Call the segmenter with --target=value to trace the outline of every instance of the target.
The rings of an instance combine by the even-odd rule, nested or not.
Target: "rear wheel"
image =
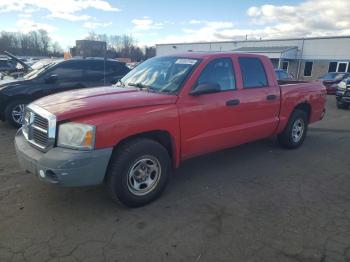
[[[286,148],[293,149],[298,148],[304,141],[307,133],[308,121],[307,115],[304,111],[296,109],[292,114],[287,124],[287,125],[282,133],[278,135],[278,140],[282,146]]]
[[[119,147],[112,157],[107,173],[107,188],[113,200],[119,200],[128,207],[136,207],[144,205],[156,199],[163,191],[166,186],[170,172],[171,164],[170,158],[166,149],[159,143],[150,139],[138,138],[128,142]]]
[[[17,128],[21,127],[24,117],[24,112],[25,108],[28,103],[28,101],[24,100],[17,100],[10,102],[7,106],[5,110],[5,116],[8,123]]]
[[[340,109],[348,109],[349,106],[350,105],[339,101],[337,101],[337,108]]]

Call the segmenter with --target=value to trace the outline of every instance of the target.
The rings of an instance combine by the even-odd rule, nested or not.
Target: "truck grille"
[[[24,122],[22,129],[23,134],[30,143],[37,148],[43,151],[46,151],[52,147],[53,147],[55,141],[55,137],[56,117],[50,113],[43,109],[35,105],[31,104],[26,108]]]

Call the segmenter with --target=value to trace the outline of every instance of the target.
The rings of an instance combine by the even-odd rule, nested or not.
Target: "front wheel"
[[[160,144],[153,140],[142,138],[138,138],[130,141],[122,145],[113,153],[107,173],[107,188],[113,200],[119,200],[128,207],[136,207],[144,205],[156,199],[163,191],[167,183],[170,171],[171,163],[169,155],[166,149]]]
[[[299,147],[304,141],[306,136],[308,124],[308,120],[307,116],[305,112],[297,109],[292,114],[287,124],[287,125],[282,133],[278,135],[278,140],[283,147],[290,149],[294,149]]]
[[[21,127],[24,119],[24,114],[25,108],[28,103],[28,101],[24,100],[17,100],[10,102],[7,106],[5,110],[5,116],[8,123],[17,128]]]
[[[337,101],[337,108],[340,109],[346,109],[350,106],[349,105],[342,102]]]

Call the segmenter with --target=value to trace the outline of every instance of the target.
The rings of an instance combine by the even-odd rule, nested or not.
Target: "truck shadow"
[[[182,197],[186,198],[197,192],[202,192],[201,188],[205,187],[209,184],[212,185],[227,184],[227,179],[231,180],[240,178],[249,179],[250,175],[240,171],[240,166],[249,164],[250,161],[262,155],[281,150],[276,143],[274,139],[268,139],[251,143],[209,154],[185,161],[179,169],[173,171],[168,186],[162,196],[157,200],[147,206],[162,206],[166,207],[174,201],[178,202]],[[56,207],[58,205],[67,209],[89,209],[98,207],[100,209],[127,210],[129,210],[120,203],[114,203],[109,197],[104,186],[100,186],[80,188],[64,188],[49,186],[43,183],[40,187],[45,192],[41,192],[46,195],[45,199]],[[188,190],[191,192],[184,192]]]

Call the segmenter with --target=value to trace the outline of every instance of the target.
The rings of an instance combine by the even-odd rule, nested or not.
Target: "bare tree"
[[[50,40],[50,38],[47,31],[40,29],[39,31],[38,29],[39,40],[40,38],[42,50],[43,54],[47,54],[48,52],[48,50],[51,38]]]
[[[87,40],[104,41],[107,43],[107,53],[109,57],[118,57],[129,58],[133,61],[141,61],[149,58],[155,56],[155,47],[146,47],[145,52],[139,47],[137,45],[136,39],[131,36],[133,35],[113,35],[109,36],[105,34],[97,34],[94,32],[92,30],[86,38]]]
[[[8,32],[2,31],[0,34],[0,49],[8,51],[16,55],[37,56],[45,56],[52,55],[50,48],[51,40],[48,33],[44,30],[40,30],[38,31],[32,31],[27,34],[12,32]],[[55,43],[55,51],[56,55],[62,55],[62,49],[60,48],[58,43]]]

